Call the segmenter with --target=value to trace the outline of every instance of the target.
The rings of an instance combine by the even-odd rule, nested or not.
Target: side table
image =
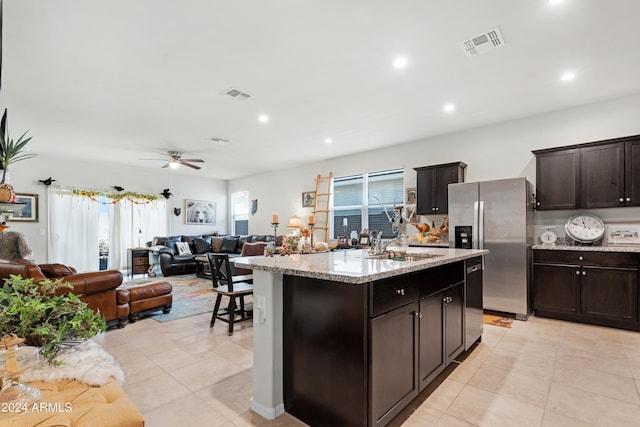
[[[128,271],[131,278],[136,274],[147,274],[150,266],[149,261],[149,248],[129,248],[128,251]]]

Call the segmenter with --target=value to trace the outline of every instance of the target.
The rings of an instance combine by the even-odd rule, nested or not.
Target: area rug
[[[504,317],[496,315],[487,314],[483,314],[483,323],[485,324],[503,327],[510,328],[513,322],[513,318]]]
[[[123,283],[125,287],[160,282],[169,282],[172,286],[172,292],[173,298],[171,311],[167,314],[163,314],[161,309],[148,315],[159,322],[164,322],[192,316],[213,311],[215,300],[217,294],[213,292],[211,279],[206,279],[198,278],[193,274],[185,275],[144,279],[136,280]]]

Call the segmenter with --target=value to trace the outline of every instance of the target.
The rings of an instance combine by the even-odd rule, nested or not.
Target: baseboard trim
[[[256,402],[252,397],[250,401],[250,409],[266,419],[272,420],[285,413],[284,404],[282,403],[278,405],[274,408],[267,407],[261,404]]]

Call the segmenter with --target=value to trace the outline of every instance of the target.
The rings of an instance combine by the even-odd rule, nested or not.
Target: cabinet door
[[[370,425],[384,425],[392,418],[418,394],[418,381],[416,373],[418,351],[417,347],[418,337],[418,303],[417,302],[399,308],[371,320],[370,387],[371,398]]]
[[[463,284],[458,285],[444,292],[445,336],[445,361],[447,365],[464,350],[465,343],[464,338],[464,291]]]
[[[624,183],[624,144],[618,143],[613,143],[581,148],[581,157],[580,161],[581,173],[581,208],[599,208],[624,206],[625,194]]]
[[[565,319],[571,320],[577,318],[579,311],[579,296],[581,271],[579,266],[572,267],[555,265],[540,265],[536,264],[534,267],[534,306],[536,314],[552,316],[555,315],[561,315]]]
[[[635,323],[637,318],[637,287],[638,275],[637,270],[608,269],[583,267],[581,274],[581,290],[582,316],[602,320],[619,321],[627,323]]]
[[[640,140],[635,141],[626,141],[625,146],[625,206],[640,206]]]
[[[435,205],[436,209],[434,213],[439,214],[448,214],[448,184],[462,182],[461,176],[460,166],[456,164],[444,167],[436,168],[436,175],[435,196],[436,203]]]
[[[420,390],[424,389],[444,368],[446,360],[444,353],[444,334],[443,293],[440,292],[424,298],[420,301],[420,315],[419,368]]]
[[[574,149],[556,151],[541,153],[536,153],[536,208],[541,210],[548,209],[573,209],[579,207],[579,150]]]
[[[416,189],[417,193],[417,214],[430,214],[435,213],[436,201],[436,168],[425,168],[423,169],[417,170],[417,185]]]

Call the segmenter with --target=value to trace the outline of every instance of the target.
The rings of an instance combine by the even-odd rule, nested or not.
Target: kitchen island
[[[266,418],[273,419],[286,411],[310,425],[362,426],[385,425],[400,411],[465,348],[464,325],[464,282],[466,261],[477,259],[489,251],[481,250],[408,248],[406,257],[399,260],[371,258],[366,250],[351,250],[286,256],[237,258],[233,261],[240,267],[254,269],[254,376],[251,409]]]

